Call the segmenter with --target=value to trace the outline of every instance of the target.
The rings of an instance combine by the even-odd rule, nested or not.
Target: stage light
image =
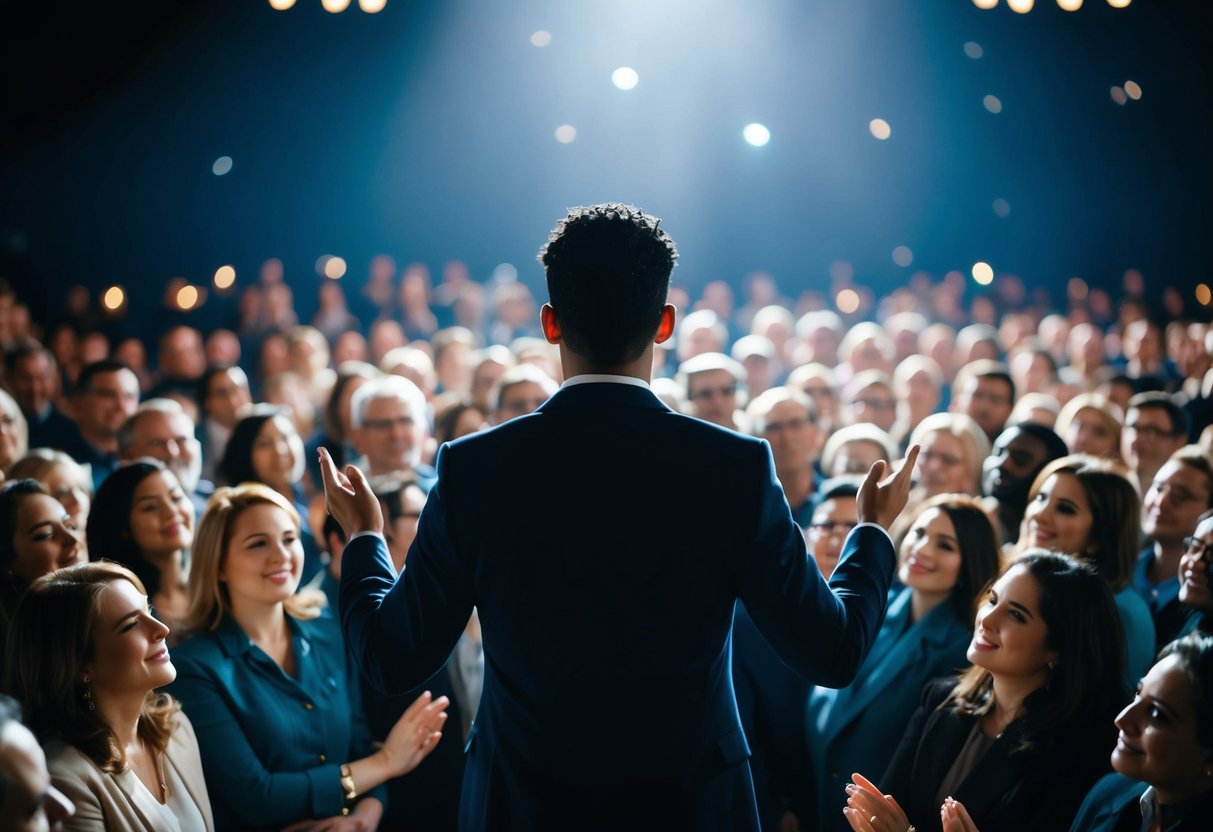
[[[612,83],[619,89],[625,91],[633,89],[638,85],[639,77],[635,69],[627,66],[616,68],[611,76]]]
[[[881,141],[887,140],[891,135],[891,127],[888,122],[881,118],[877,118],[869,121],[869,130],[872,136]]]
[[[1107,0],[1108,5],[1113,8],[1122,9],[1128,7],[1133,0]]]
[[[125,293],[121,286],[113,285],[107,289],[103,295],[102,300],[103,306],[108,310],[115,311],[121,308],[125,301]]]
[[[980,44],[971,41],[964,44],[964,51],[967,57],[974,60],[977,60],[983,57],[984,51]]]
[[[565,144],[573,142],[576,138],[577,132],[576,128],[571,125],[566,124],[558,127],[555,131],[555,137],[558,142]]]
[[[852,314],[858,310],[860,305],[860,298],[857,292],[852,289],[844,289],[837,294],[835,301],[838,310],[844,314]]]
[[[380,12],[385,8],[387,0],[359,0],[359,8],[365,13],[372,14]]]
[[[231,157],[227,156],[221,156],[215,160],[212,166],[212,171],[215,176],[223,176],[230,172],[233,166],[233,161]]]
[[[892,254],[892,258],[895,264],[902,267],[907,267],[911,265],[913,261],[913,254],[911,249],[906,246],[902,245],[894,248]]]
[[[999,0],[972,0],[975,6],[980,9],[992,9],[997,6]]]
[[[753,146],[758,147],[764,146],[769,143],[771,136],[769,129],[764,125],[760,123],[752,123],[745,126],[743,130],[743,137],[747,143]]]
[[[1060,8],[1066,11],[1077,11],[1083,4],[1083,0],[1057,0],[1057,3]]]
[[[1126,94],[1131,100],[1140,100],[1142,96],[1142,89],[1135,81],[1130,80],[1125,82],[1124,87],[1123,87]]]
[[[530,43],[534,46],[540,48],[546,47],[551,44],[552,38],[551,33],[545,30],[536,30],[530,37]]]
[[[1197,285],[1195,292],[1197,302],[1202,305],[1207,306],[1213,303],[1213,290],[1206,284],[1202,283]]]
[[[1110,91],[1110,95],[1114,102],[1122,106],[1126,104],[1128,99],[1126,92],[1121,86],[1113,86]]]
[[[350,0],[321,0],[322,5],[325,10],[331,13],[339,13],[345,11],[350,4]]]
[[[216,270],[213,278],[213,282],[216,288],[221,290],[229,288],[234,284],[236,276],[236,270],[230,265],[223,265]]]
[[[1010,206],[1007,200],[1000,198],[994,200],[992,204],[992,209],[996,216],[1002,218],[1006,218],[1010,213]]]
[[[974,280],[981,285],[988,285],[993,282],[994,274],[992,267],[987,263],[979,260],[972,268],[971,273]]]
[[[296,0],[269,0],[269,4],[274,10],[283,11],[292,8],[295,4]]]
[[[1031,11],[1034,5],[1034,0],[1007,0],[1008,6],[1012,11],[1021,14],[1025,14]]]
[[[983,105],[987,111],[993,114],[999,114],[1002,110],[1002,104],[999,98],[991,94],[989,94],[983,97]]]
[[[347,264],[345,260],[340,257],[333,256],[326,259],[323,268],[324,277],[335,280],[342,278],[346,274],[347,268]]]
[[[199,291],[195,286],[187,284],[178,290],[176,294],[176,301],[179,308],[186,311],[193,309],[198,302],[199,298]]]

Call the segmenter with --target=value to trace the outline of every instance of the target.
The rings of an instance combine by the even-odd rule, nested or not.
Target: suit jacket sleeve
[[[362,536],[351,541],[343,554],[340,596],[341,619],[348,649],[365,678],[382,694],[397,695],[419,686],[446,662],[473,611],[471,568],[459,558],[455,520],[448,511],[449,492],[458,486],[458,475],[452,477],[449,445],[439,450],[436,464],[439,478],[425,505],[416,537],[408,553],[406,566],[397,580],[384,540],[376,536]]]
[[[761,483],[753,538],[755,545],[738,564],[738,592],[757,627],[781,659],[807,679],[828,688],[848,685],[866,656],[883,622],[895,559],[893,544],[885,531],[868,525],[855,529],[847,538],[841,559],[828,585],[809,559],[802,533],[795,523],[777,478],[769,448],[764,441],[754,461],[753,481]]]

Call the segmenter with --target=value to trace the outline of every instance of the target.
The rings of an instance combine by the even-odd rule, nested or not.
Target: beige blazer
[[[75,803],[76,814],[63,822],[64,832],[89,832],[125,830],[164,830],[165,826],[162,808],[129,769],[117,775],[104,772],[89,758],[74,747],[53,739],[46,747],[47,764],[54,785]],[[179,711],[165,757],[166,765],[174,770],[178,779],[186,785],[187,798],[196,805],[205,822],[206,832],[213,832],[214,824],[196,737],[191,724],[183,713]]]

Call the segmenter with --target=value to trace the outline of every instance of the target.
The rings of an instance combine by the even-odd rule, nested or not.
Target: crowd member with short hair
[[[400,473],[412,475],[428,493],[436,477],[434,470],[422,460],[429,455],[430,435],[428,409],[424,394],[414,383],[400,376],[386,375],[370,380],[358,387],[351,400],[351,435],[356,449],[362,454],[367,475],[372,477]]]
[[[1179,600],[1184,606],[1187,617],[1181,631],[1181,636],[1195,629],[1213,633],[1213,509],[1202,514],[1193,535],[1185,541],[1185,549],[1180,561],[1179,574],[1180,583]]]
[[[1022,522],[1032,484],[1046,464],[1067,454],[1068,450],[1062,440],[1049,428],[1030,422],[1010,424],[996,439],[990,453],[983,461],[982,496],[998,501],[996,510],[1001,541],[1012,545],[1018,541]]]
[[[8,389],[19,406],[27,422],[29,447],[59,447],[75,432],[75,424],[54,405],[60,391],[58,368],[52,352],[36,340],[28,339],[19,342],[5,354],[6,378]]]
[[[746,397],[743,389],[744,369],[738,362],[719,352],[703,352],[686,359],[679,367],[677,377],[683,384],[692,415],[703,420],[728,429],[739,430],[744,417],[740,409],[745,406]]]
[[[500,424],[511,419],[534,412],[557,391],[558,385],[546,372],[532,364],[519,364],[506,370],[498,382],[491,397],[495,407],[492,414],[494,424]]]
[[[953,386],[953,398],[949,409],[954,412],[964,413],[974,419],[991,441],[1004,429],[1010,418],[1016,399],[1015,385],[1005,365],[990,357],[964,364],[958,371]]]
[[[118,435],[119,457],[121,461],[128,462],[141,458],[152,458],[164,463],[173,473],[195,506],[195,513],[199,514],[212,488],[208,482],[204,487],[201,482],[202,460],[201,444],[195,435],[194,423],[179,402],[165,398],[153,398],[141,402],[136,411],[124,424]]]
[[[1138,394],[1129,400],[1121,442],[1121,456],[1136,477],[1136,481],[1143,492],[1150,487],[1158,471],[1172,455],[1186,444],[1188,433],[1188,418],[1181,407],[1166,393],[1153,391]]]
[[[61,821],[75,813],[75,805],[51,783],[44,752],[34,735],[21,723],[20,705],[10,697],[0,693],[0,828],[14,832],[53,832],[62,829]]]
[[[776,473],[792,511],[793,517],[802,528],[807,527],[813,512],[812,499],[816,486],[815,464],[823,439],[817,424],[816,408],[811,398],[793,387],[776,387],[762,393],[751,401],[747,409],[747,419],[752,434],[763,438],[769,443],[774,461]]]
[[[841,555],[845,539],[858,522],[856,499],[863,478],[857,475],[843,475],[830,478],[822,482],[814,498],[812,514],[806,529],[806,540],[809,552],[822,576],[827,580],[831,577]]]
[[[83,465],[90,466],[95,491],[118,466],[118,433],[126,419],[133,415],[138,405],[140,395],[139,382],[134,372],[124,364],[111,360],[101,360],[85,366],[80,372],[72,398],[73,415],[77,426],[75,434],[66,440],[62,449]]]

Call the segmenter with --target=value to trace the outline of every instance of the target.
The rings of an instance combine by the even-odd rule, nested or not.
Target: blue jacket
[[[1147,784],[1114,772],[1099,780],[1088,794],[1070,828],[1071,832],[1119,832],[1123,830],[1139,831],[1143,820],[1139,801],[1147,789]],[[1206,832],[1213,823],[1213,790],[1205,794],[1203,800],[1196,799],[1196,805],[1189,807],[1187,815],[1175,826],[1167,827],[1166,832]]]
[[[397,583],[383,539],[370,535],[353,538],[344,554],[340,610],[350,652],[372,684],[386,693],[407,690],[431,675],[447,659],[475,604],[483,626],[485,665],[483,696],[471,735],[460,810],[461,829],[607,829],[636,828],[757,829],[755,798],[731,680],[730,655],[734,603],[739,597],[774,652],[809,680],[842,686],[850,681],[880,628],[894,562],[893,545],[884,530],[869,525],[855,529],[829,587],[812,564],[778,481],[767,444],[670,411],[649,390],[625,383],[568,384],[534,413],[442,447],[437,459],[438,483],[429,496],[406,567]]]
[[[855,771],[875,781],[884,774],[908,722],[920,705],[924,685],[934,678],[954,675],[968,664],[965,652],[974,632],[972,622],[961,619],[950,602],[944,600],[918,622],[910,623],[912,591],[908,588],[892,593],[885,622],[869,655],[852,684],[839,690],[816,686],[810,693],[807,706],[806,731],[816,797],[818,830],[850,830],[841,809],[847,804],[844,789]]]
[[[172,658],[179,675],[168,691],[179,699],[197,734],[217,830],[279,829],[296,821],[340,815],[345,797],[340,784],[340,765],[371,753],[371,737],[362,713],[358,688],[348,675],[340,631],[331,616],[303,622],[288,616],[297,674],[289,677],[268,655],[254,645],[235,621],[227,616],[216,630],[192,637],[174,649]],[[387,791],[381,787],[370,794],[384,801]]]

